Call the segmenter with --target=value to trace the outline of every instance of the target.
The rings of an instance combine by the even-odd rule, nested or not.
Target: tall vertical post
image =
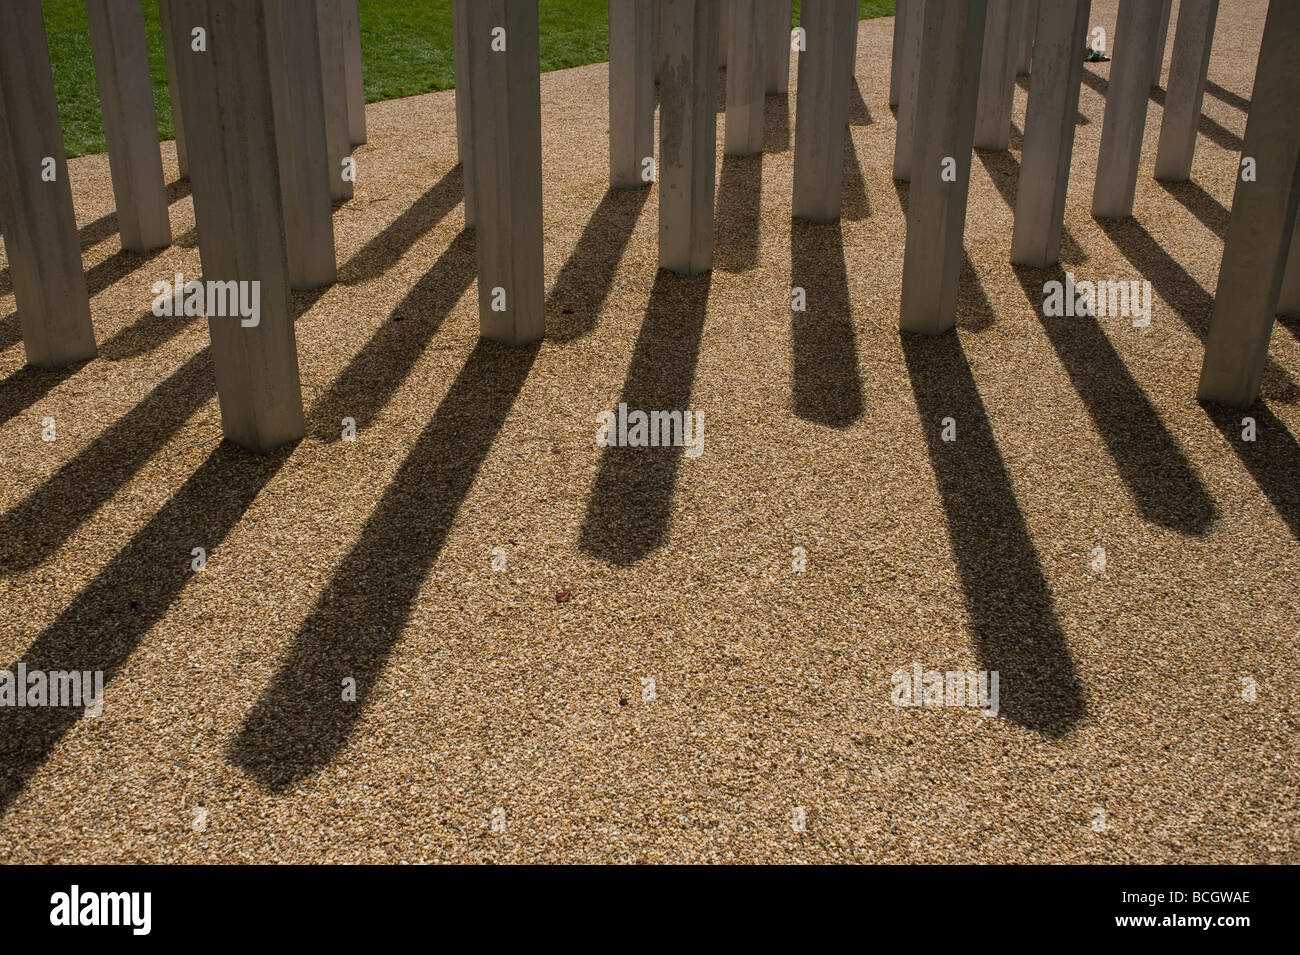
[[[458,156],[462,171],[465,225],[472,228],[476,223],[472,168],[474,163],[473,154],[471,111],[472,95],[470,85],[470,75],[468,59],[467,5],[471,0],[452,0],[453,32],[453,58],[455,85],[455,106],[457,121]]]
[[[768,0],[731,0],[724,151],[728,155],[751,155],[762,152],[764,128],[765,85],[766,7]]]
[[[474,159],[480,329],[483,336],[510,345],[525,345],[544,337],[544,288],[541,141],[540,72],[537,0],[473,0],[466,7],[468,65],[472,94],[470,111]]]
[[[1057,264],[1071,161],[1091,0],[1054,0],[1039,7],[1034,29],[1036,57],[1030,85],[1020,171],[1017,191],[1010,261],[1042,269]]]
[[[1164,54],[1167,38],[1167,34],[1171,13],[1172,0],[1157,0],[1160,4],[1159,18],[1154,52],[1154,61],[1150,87],[1154,88],[1159,86],[1162,71]]]
[[[896,0],[896,10],[893,24],[890,83],[888,104],[891,108],[899,105],[902,67],[903,46],[906,17],[906,8],[909,0]]]
[[[170,22],[170,0],[159,0],[160,23],[168,83],[172,123],[174,131],[179,174],[181,178],[188,178],[188,161],[183,122],[183,105],[180,100],[179,87],[176,75],[176,52]]]
[[[325,113],[315,0],[267,0],[268,51],[277,137],[277,149],[285,225],[289,281],[292,288],[305,289],[331,284],[336,279],[336,262],[328,177],[330,172],[326,146]]]
[[[14,0],[4,6],[4,26],[0,31],[0,220],[27,362],[37,368],[56,369],[97,355],[66,161],[40,0]]]
[[[982,56],[974,143],[981,150],[1006,150],[1010,144],[1010,129],[1019,35],[1023,10],[1023,0],[989,0]]]
[[[1277,314],[1292,317],[1300,317],[1300,216],[1298,216],[1291,236],[1289,252],[1284,270],[1277,310]]]
[[[689,276],[710,270],[713,242],[715,181],[717,55],[720,12],[717,0],[661,0],[661,76],[660,101],[658,262],[660,267]]]
[[[720,9],[720,14],[718,42],[717,67],[722,68],[728,68],[728,52],[730,33],[730,14],[731,0],[715,0]]]
[[[1035,44],[1035,34],[1038,18],[1039,0],[1023,0],[1019,29],[1016,76],[1030,75],[1033,48]]]
[[[87,17],[122,247],[136,252],[169,246],[171,234],[142,8],[138,2],[115,3],[110,0],[85,0]]]
[[[800,53],[796,114],[792,211],[795,218],[821,222],[832,221],[840,216],[843,163],[843,147],[852,74],[852,45],[851,28],[856,26],[857,0],[802,0],[801,23],[806,32],[806,51]]]
[[[909,181],[911,177],[916,119],[916,106],[918,86],[920,80],[923,25],[926,4],[934,0],[908,0],[905,12],[895,150],[893,158],[892,177],[896,180]]]
[[[178,58],[178,76],[188,116],[192,190],[203,278],[210,292],[208,319],[212,356],[225,437],[261,454],[302,436],[305,428],[290,299],[267,20],[272,14],[269,4],[224,3],[219,0],[172,0],[172,26]],[[201,46],[190,44],[195,29],[201,31]]]
[[[790,65],[792,15],[792,0],[766,0],[766,30],[765,69],[766,78],[765,91],[766,95],[780,95],[788,92]]]
[[[610,185],[615,188],[638,188],[648,185],[653,178],[645,173],[653,167],[654,145],[654,68],[652,59],[653,43],[654,0],[609,0],[609,46],[610,52],[608,84],[610,137]]]
[[[1199,385],[1199,399],[1241,408],[1249,407],[1257,398],[1265,364],[1285,266],[1295,229],[1300,191],[1300,124],[1295,121],[1295,91],[1300,85],[1300,4],[1273,1],[1268,8],[1241,155],[1252,160],[1255,174],[1246,179],[1239,168]]]
[[[917,93],[915,159],[908,201],[900,322],[902,331],[939,334],[955,325],[959,269],[961,265],[982,46],[987,8],[985,0],[972,0],[961,4],[931,1],[924,6],[922,66]]]
[[[1186,181],[1190,177],[1219,2],[1215,0],[1182,0],[1176,30],[1166,97],[1155,165],[1155,179],[1165,181]]]
[[[325,116],[326,148],[330,172],[329,178],[330,198],[336,201],[351,198],[354,193],[353,179],[345,175],[345,170],[350,163],[351,144],[348,122],[347,81],[344,62],[343,17],[340,0],[317,0],[317,12],[319,48]]]
[[[1121,0],[1116,24],[1114,52],[1107,94],[1092,206],[1092,215],[1100,218],[1121,219],[1131,216],[1136,185],[1150,86],[1150,71],[1158,30],[1160,0]]]
[[[344,55],[349,138],[352,146],[364,144],[367,140],[366,128],[364,83],[358,0],[342,0]]]

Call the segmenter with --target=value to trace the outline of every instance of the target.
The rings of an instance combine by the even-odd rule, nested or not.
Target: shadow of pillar
[[[805,290],[806,311],[792,311],[792,368],[794,412],[800,418],[834,428],[846,428],[862,416],[864,409],[863,389],[858,362],[840,221],[819,224],[793,218],[791,225],[791,286]]]

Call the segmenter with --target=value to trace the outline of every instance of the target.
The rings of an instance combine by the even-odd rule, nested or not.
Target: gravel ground
[[[887,106],[891,19],[862,22],[842,223],[790,228],[792,97],[768,100],[770,149],[760,158],[721,161],[715,271],[694,280],[657,274],[654,191],[607,194],[605,64],[542,77],[549,335],[540,348],[511,350],[478,341],[473,232],[464,232],[451,92],[370,105],[355,198],[335,212],[341,282],[296,302],[308,437],[265,459],[222,443],[204,322],[149,315],[151,282],[199,269],[187,187],[173,186],[173,247],[147,257],[119,250],[105,156],[70,163],[102,357],[63,375],[25,370],[7,271],[0,275],[0,601],[0,667],[104,670],[105,712],[0,707],[0,861],[489,861],[1300,862],[1295,660],[1300,572],[1300,325],[1278,323],[1253,443],[1241,441],[1241,416],[1199,406],[1194,396],[1264,15],[1264,0],[1222,7],[1192,183],[1165,189],[1151,179],[1163,94],[1153,93],[1133,220],[1103,224],[1088,215],[1109,64],[1087,65],[1068,206],[1065,265],[1080,278],[1149,279],[1156,294],[1152,322],[1040,318],[1042,274],[1007,264],[1026,89],[1016,89],[1013,149],[974,161],[958,333],[925,340],[897,334],[906,194],[889,177],[896,122]],[[623,402],[639,408],[704,412],[704,453],[597,448],[596,415]],[[999,671],[1001,712],[992,719],[969,707],[894,707],[891,673],[922,669]],[[1092,20],[1113,35],[1116,2],[1096,0]],[[790,285],[808,289],[809,312],[791,315]],[[339,440],[342,418],[356,418],[356,442]],[[190,570],[194,547],[206,548],[206,570]],[[939,439],[950,415],[958,440]]]

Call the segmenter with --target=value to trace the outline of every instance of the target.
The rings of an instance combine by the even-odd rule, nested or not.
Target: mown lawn
[[[366,100],[370,102],[414,95],[453,87],[452,36],[450,0],[360,0],[360,9]],[[103,151],[105,146],[83,0],[42,0],[65,144],[69,157]],[[544,72],[608,59],[608,0],[541,0],[539,5],[541,66]],[[160,32],[158,6],[154,0],[143,0],[152,75],[161,140],[174,137]],[[858,0],[861,18],[894,15],[894,0]],[[794,3],[797,24],[799,2]]]

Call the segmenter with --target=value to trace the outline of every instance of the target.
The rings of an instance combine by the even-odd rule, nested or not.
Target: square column
[[[1274,1],[1269,4],[1241,155],[1255,159],[1256,179],[1244,182],[1239,170],[1217,286],[1198,391],[1198,399],[1245,409],[1255,402],[1267,356],[1285,266],[1294,234],[1300,190],[1300,126],[1295,117],[1295,90],[1300,87],[1300,4]]]
[[[903,23],[902,56],[900,67],[899,99],[892,176],[895,180],[910,181],[913,157],[916,102],[921,66],[922,30],[926,0],[907,0]]]
[[[788,92],[790,65],[792,21],[792,0],[766,0],[766,14],[767,30],[765,56],[765,72],[766,76],[765,91],[766,95],[780,95]]]
[[[1218,0],[1181,0],[1154,173],[1156,180],[1186,182],[1190,177],[1218,7]]]
[[[475,224],[475,208],[473,186],[473,159],[472,126],[470,116],[472,98],[468,62],[467,5],[470,0],[452,0],[453,34],[453,59],[455,86],[454,92],[457,123],[458,156],[462,171],[465,225],[472,228]]]
[[[97,353],[92,324],[42,12],[39,0],[12,0],[5,5],[0,40],[0,222],[28,364],[39,368],[55,369],[95,357]]]
[[[179,87],[176,75],[176,54],[170,22],[170,0],[159,0],[160,21],[167,77],[179,172],[180,178],[188,178],[188,161],[183,122],[183,105],[180,100]]]
[[[480,328],[483,336],[510,345],[525,345],[544,337],[544,289],[540,80],[537,0],[474,0],[466,6],[467,59],[472,95],[470,109],[476,218]]]
[[[1039,0],[1023,0],[1019,29],[1016,76],[1030,75],[1033,48],[1035,43],[1035,35],[1038,18]]]
[[[86,10],[122,248],[136,252],[169,246],[171,238],[166,192],[158,140],[158,131],[142,7],[138,2],[121,3],[110,0],[86,0]]]
[[[731,0],[724,150],[725,155],[753,155],[762,151],[764,127],[765,85],[766,7],[768,0]]]
[[[1011,253],[1011,262],[1043,269],[1058,263],[1068,180],[1070,170],[1091,0],[1057,0],[1040,6],[1033,30],[1038,57],[1031,79],[1016,200]]]
[[[609,42],[610,52],[608,85],[610,136],[610,183],[612,188],[641,188],[653,181],[644,177],[645,161],[654,157],[654,118],[655,102],[653,52],[654,0],[609,0]]]
[[[344,58],[344,37],[342,0],[316,0],[320,58],[325,116],[326,148],[329,171],[330,198],[335,201],[351,198],[354,193],[354,181],[344,177],[344,160],[350,158],[352,146],[349,130],[349,118],[347,96],[347,81]]]
[[[1099,218],[1120,219],[1130,217],[1132,211],[1150,87],[1151,64],[1155,54],[1161,0],[1121,0],[1115,31],[1114,51],[1107,94],[1092,206],[1092,215]]]
[[[1293,230],[1277,308],[1277,314],[1292,317],[1300,317],[1300,215]]]
[[[906,11],[909,0],[896,0],[896,11],[893,24],[891,62],[890,86],[888,103],[890,107],[899,106],[902,65],[904,30]]]
[[[307,289],[328,285],[336,280],[336,264],[329,181],[330,172],[326,144],[325,117],[316,0],[267,0],[268,12],[267,28],[280,180],[284,211],[289,279],[292,288]]]
[[[728,68],[728,52],[730,32],[730,12],[731,0],[713,0],[720,8],[719,30],[718,39],[718,53],[717,68]]]
[[[353,147],[367,142],[365,111],[365,100],[358,0],[342,0],[344,57],[349,138]]]
[[[1010,127],[1020,28],[1023,14],[1023,0],[989,0],[983,48],[974,143],[981,150],[1007,150],[1010,144]]]
[[[214,0],[172,0],[173,41],[179,52],[178,76],[188,116],[192,190],[204,283],[224,283],[220,313],[207,315],[224,436],[253,451],[264,453],[302,436],[305,429],[287,271],[287,258],[267,24],[277,4],[232,4]],[[256,317],[245,317],[231,303],[233,298],[259,303]],[[193,51],[190,39],[194,27],[206,31],[206,50]]]
[[[955,325],[959,270],[963,255],[963,238],[969,183],[979,74],[987,8],[984,0],[972,0],[961,4],[930,0],[924,10],[922,64],[916,102],[915,163],[909,192],[900,321],[902,331],[939,334]]]
[[[661,74],[659,131],[659,190],[658,261],[661,268],[688,275],[710,271],[713,245],[716,141],[717,54],[720,13],[718,0],[661,0],[660,68]]]
[[[1159,87],[1163,64],[1164,51],[1166,46],[1168,26],[1170,21],[1172,0],[1159,0],[1160,4],[1159,22],[1157,29],[1157,37],[1154,52],[1154,63],[1151,81],[1151,88]]]
[[[803,0],[801,7],[801,25],[805,29],[807,49],[798,58],[799,79],[797,92],[792,210],[795,218],[819,222],[833,221],[840,216],[844,140],[852,78],[853,29],[857,26],[857,0]]]

